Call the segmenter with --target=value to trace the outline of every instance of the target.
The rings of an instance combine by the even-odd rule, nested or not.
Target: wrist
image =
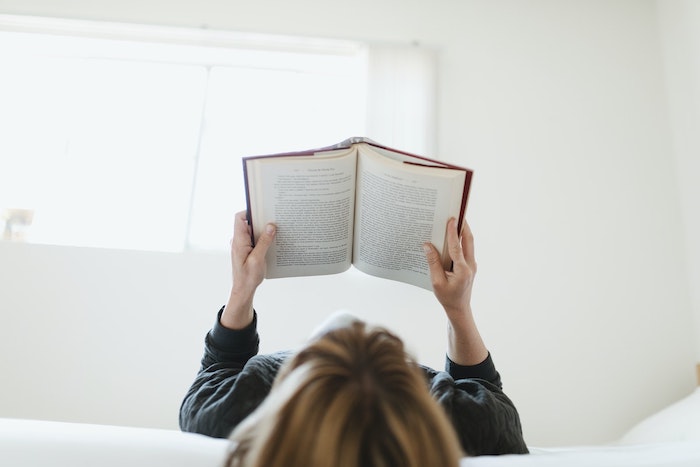
[[[460,330],[466,329],[473,325],[474,320],[471,307],[469,304],[460,305],[454,306],[445,306],[444,310],[450,324],[454,328],[459,331]]]

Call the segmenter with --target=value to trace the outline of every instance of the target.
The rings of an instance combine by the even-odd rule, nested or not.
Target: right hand
[[[253,317],[253,309],[252,304],[255,292],[264,279],[266,270],[265,256],[275,238],[276,228],[274,224],[267,224],[265,230],[259,237],[255,246],[252,246],[251,229],[247,222],[246,211],[236,213],[233,238],[231,242],[231,260],[233,281],[230,296],[221,319],[221,324],[232,329],[241,329],[249,324]]]
[[[475,365],[484,361],[488,356],[488,350],[485,345],[475,322],[471,307],[472,289],[477,267],[474,254],[474,241],[472,233],[465,219],[462,232],[458,232],[456,218],[448,220],[447,231],[447,241],[449,254],[453,264],[452,271],[445,271],[442,265],[439,252],[432,244],[425,244],[426,258],[429,265],[434,294],[444,309],[448,319],[448,357],[454,362],[461,365]]]
[[[466,219],[463,224],[463,229],[461,233],[457,231],[457,221],[454,217],[448,221],[446,235],[449,254],[453,264],[452,271],[445,271],[442,265],[439,252],[432,244],[426,244],[426,257],[430,270],[430,274],[435,296],[442,305],[451,321],[458,321],[463,313],[470,312],[472,289],[477,267],[474,254],[474,239]]]

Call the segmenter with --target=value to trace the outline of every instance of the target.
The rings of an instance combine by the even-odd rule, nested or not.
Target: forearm
[[[447,352],[449,359],[460,365],[470,366],[479,364],[487,358],[488,354],[488,350],[477,327],[470,307],[466,307],[458,312],[448,312],[448,347]]]
[[[253,303],[254,291],[241,291],[233,287],[230,293],[229,298],[221,316],[220,322],[224,327],[235,330],[243,329],[249,325],[253,320],[254,313],[253,308]]]

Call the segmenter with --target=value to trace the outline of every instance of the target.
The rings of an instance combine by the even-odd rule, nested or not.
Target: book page
[[[267,222],[274,222],[277,226],[276,238],[266,257],[268,278],[328,274],[341,272],[348,269],[351,263],[356,153],[354,149],[328,157],[304,156],[261,158],[246,161],[250,186],[250,206],[256,240]]]
[[[424,242],[431,241],[443,254],[444,266],[448,269],[450,262],[445,250],[445,231],[448,218],[460,215],[465,176],[465,171],[445,168],[417,166],[389,159],[365,147],[360,147],[358,159],[358,184],[356,202],[356,217],[353,262],[360,271],[377,276],[397,280],[432,290],[428,267],[422,247]]]
[[[429,166],[440,167],[446,167],[447,165],[439,161],[428,159],[390,150],[382,147],[372,146],[371,150],[379,154],[397,161]]]

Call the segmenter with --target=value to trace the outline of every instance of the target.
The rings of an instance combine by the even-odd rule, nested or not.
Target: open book
[[[451,263],[446,246],[446,224],[450,217],[456,217],[461,224],[466,207],[472,175],[471,170],[389,148],[367,139],[355,137],[329,147],[307,151],[243,158],[248,217],[254,243],[269,221],[277,225],[276,239],[267,254],[267,278],[273,278],[341,273],[353,265],[360,271],[376,276],[399,281],[432,290],[428,267],[422,247],[425,242],[432,242],[442,254],[443,264],[449,270]]]

